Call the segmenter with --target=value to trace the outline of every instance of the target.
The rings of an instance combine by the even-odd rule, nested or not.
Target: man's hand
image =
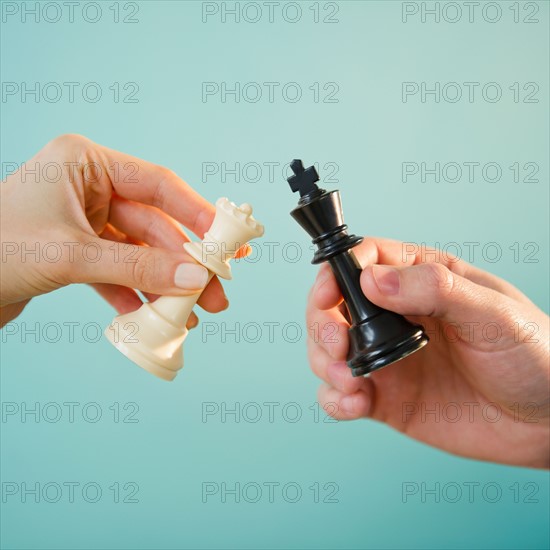
[[[326,383],[319,390],[319,402],[338,419],[347,420],[368,417],[384,422],[411,437],[458,455],[502,463],[535,467],[549,467],[549,318],[524,295],[509,283],[455,258],[450,258],[444,263],[422,262],[420,258],[437,256],[420,253],[403,262],[403,243],[379,239],[366,239],[355,251],[364,268],[361,278],[362,290],[369,300],[381,307],[402,314],[423,325],[431,339],[426,347],[397,363],[373,373],[367,378],[353,378],[345,362],[348,346],[348,324],[342,312],[342,297],[328,265],[323,265],[308,300],[307,324],[310,329],[308,353],[313,372]]]

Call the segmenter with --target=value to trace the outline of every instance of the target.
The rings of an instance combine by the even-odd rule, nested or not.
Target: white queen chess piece
[[[112,323],[105,330],[104,335],[118,350],[138,365],[153,374],[165,380],[172,381],[183,366],[183,343],[188,333],[186,322],[202,291],[188,296],[163,296],[153,302],[145,303],[136,311],[115,317]],[[241,246],[254,238],[262,236],[265,228],[252,215],[252,207],[245,203],[238,207],[226,198],[219,198],[216,203],[216,212],[214,221],[201,242],[185,243],[184,248],[194,259],[209,270],[209,281],[215,275],[225,279],[232,279],[230,261]]]

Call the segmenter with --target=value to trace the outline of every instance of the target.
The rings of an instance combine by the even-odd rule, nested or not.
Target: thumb
[[[72,282],[91,283],[109,283],[137,289],[146,292],[156,294],[186,295],[193,294],[203,289],[208,282],[209,274],[207,269],[193,260],[183,252],[175,252],[163,249],[116,242],[92,238],[82,247],[82,254],[76,254],[75,270]]]
[[[471,323],[487,321],[505,324],[512,304],[507,297],[497,292],[474,283],[454,273],[444,266],[436,263],[427,263],[418,265],[400,268],[392,266],[374,265],[366,267],[361,274],[361,287],[368,299],[381,307],[404,315],[425,316],[439,318],[447,322],[464,323]]]

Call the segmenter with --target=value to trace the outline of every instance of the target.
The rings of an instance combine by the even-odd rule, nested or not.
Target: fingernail
[[[208,279],[208,270],[201,265],[190,263],[184,263],[177,267],[174,280],[176,286],[183,289],[190,290],[196,290],[204,288]]]
[[[373,265],[372,267],[373,277],[376,284],[381,293],[387,295],[396,295],[399,291],[400,283],[398,270],[391,267],[379,265]]]
[[[354,404],[354,396],[350,395],[343,397],[340,401],[340,407],[342,411],[348,414],[354,414],[355,409]]]

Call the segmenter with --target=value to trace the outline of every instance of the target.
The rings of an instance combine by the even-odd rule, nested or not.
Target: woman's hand
[[[404,261],[404,243],[379,239],[367,239],[355,250],[363,268],[361,287],[368,299],[386,309],[402,314],[423,325],[431,339],[426,347],[397,363],[373,373],[367,378],[353,378],[345,362],[348,346],[348,324],[342,312],[342,298],[329,266],[323,266],[308,299],[307,324],[312,329],[308,343],[308,352],[312,371],[326,383],[319,390],[319,403],[338,419],[347,420],[368,417],[384,422],[411,437],[458,455],[502,463],[536,467],[549,467],[549,318],[524,295],[509,283],[455,258],[439,262],[425,262],[424,258],[442,257],[432,251],[417,254]]]
[[[86,138],[76,135],[65,135],[51,141],[34,157],[2,183],[1,198],[2,274],[0,290],[1,322],[2,326],[19,314],[31,298],[73,283],[89,283],[122,314],[136,309],[143,303],[134,289],[139,289],[151,300],[160,294],[183,295],[195,293],[205,286],[208,272],[185,253],[182,245],[189,240],[179,222],[201,238],[213,221],[215,208],[170,170],[96,144]],[[228,302],[218,279],[214,277],[199,299],[199,304],[208,311],[217,312],[227,307]],[[196,326],[197,318],[192,314],[188,326]]]

